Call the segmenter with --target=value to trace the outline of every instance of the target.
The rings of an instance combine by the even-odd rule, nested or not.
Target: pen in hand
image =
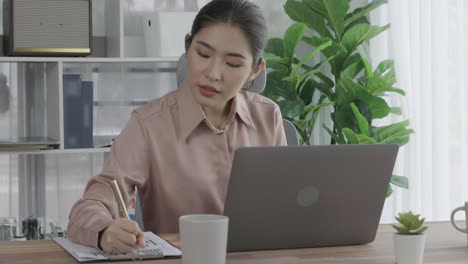
[[[119,188],[116,180],[114,178],[111,182],[112,189],[116,198],[118,204],[122,217],[124,217],[129,220],[130,220],[122,195]]]
[[[110,226],[105,229],[100,240],[100,247],[105,251],[111,253],[124,253],[135,252],[135,249],[145,247],[145,240],[144,235],[139,228],[136,222],[129,219],[128,213],[126,207],[123,197],[116,180],[112,179],[110,182],[110,186],[113,192],[119,208],[119,212],[117,214],[122,217],[115,218]]]

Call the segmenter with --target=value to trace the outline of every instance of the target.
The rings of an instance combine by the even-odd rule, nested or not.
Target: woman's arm
[[[72,208],[69,219],[68,231],[68,235],[71,240],[78,243],[98,248],[99,242],[99,233],[113,223],[115,219],[119,218],[119,213],[118,206],[111,188],[110,181],[116,179],[121,190],[124,201],[128,205],[134,196],[134,190],[135,186],[141,186],[145,184],[149,176],[149,156],[147,139],[142,123],[141,117],[134,111],[126,127],[112,145],[110,154],[105,163],[102,172],[88,183],[83,196]]]

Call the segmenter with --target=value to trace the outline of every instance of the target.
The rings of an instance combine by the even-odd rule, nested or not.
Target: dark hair
[[[254,62],[254,66],[259,64],[267,41],[267,28],[264,16],[258,6],[246,0],[212,0],[201,9],[195,18],[192,26],[190,38],[188,40],[189,44],[190,44],[194,36],[205,26],[216,23],[227,23],[239,27],[245,34],[250,44]]]

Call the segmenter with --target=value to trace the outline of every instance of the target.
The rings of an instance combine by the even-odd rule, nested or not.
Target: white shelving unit
[[[87,148],[77,149],[61,149],[45,150],[23,151],[2,151],[1,153],[5,155],[28,155],[45,154],[50,155],[57,154],[55,155],[68,154],[73,154],[94,153],[105,153],[110,152],[110,148],[109,147],[105,147],[103,148],[91,148],[85,149]]]
[[[53,220],[66,227],[69,211],[74,202],[80,198],[88,180],[99,172],[110,148],[96,148],[64,149],[64,121],[63,74],[80,74],[84,80],[93,81],[94,112],[93,117],[93,136],[118,135],[128,120],[131,111],[146,101],[159,97],[176,88],[176,64],[179,57],[147,57],[140,49],[144,43],[143,24],[139,22],[143,16],[160,10],[162,0],[92,0],[93,9],[93,54],[89,57],[14,57],[0,56],[0,74],[4,74],[7,78],[11,94],[11,105],[8,113],[0,113],[0,138],[10,136],[45,136],[60,140],[60,149],[33,151],[0,151],[0,188],[0,206],[1,216],[16,216],[19,223],[23,217],[40,216]],[[166,0],[172,10],[183,11],[183,6],[174,6],[174,0]],[[143,56],[127,58],[126,54],[138,54]],[[178,0],[176,5],[182,4]]]
[[[157,73],[161,68],[165,72],[175,72],[175,68],[178,57],[125,57],[131,48],[125,46],[130,44],[125,28],[135,29],[134,32],[129,32],[133,41],[141,44],[144,43],[143,22],[142,17],[156,10],[159,0],[149,0],[137,2],[130,0],[93,0],[93,40],[105,38],[105,56],[94,57],[101,54],[93,54],[89,57],[0,57],[0,65],[18,69],[31,67],[40,69],[34,70],[36,74],[44,73],[44,94],[47,99],[43,106],[39,105],[36,107],[42,107],[44,112],[43,120],[36,120],[36,122],[46,122],[45,134],[36,136],[45,136],[60,140],[60,145],[59,149],[68,153],[101,153],[90,148],[76,149],[71,152],[64,148],[64,122],[63,75],[68,73],[81,74],[85,80],[91,80],[97,83],[104,76],[114,76],[107,78],[127,79],[127,77],[135,79],[139,71],[144,73],[151,72]],[[118,90],[107,94],[109,98],[103,98],[107,92],[94,91],[94,98],[98,101],[116,101],[117,103],[107,105],[116,107],[119,102],[147,100],[158,97],[169,91],[167,87],[162,91],[144,97],[127,99],[124,90],[132,87],[120,87],[121,96]],[[41,151],[15,151],[14,154],[48,154],[61,153],[54,150],[45,150]],[[22,76],[17,74],[18,84],[38,81],[23,74],[25,80],[19,80]],[[108,90],[108,88],[97,86],[97,90]],[[12,153],[5,151],[0,151],[0,155]],[[26,128],[22,136],[29,136]],[[173,82],[169,89],[174,89],[176,84]],[[126,17],[133,25],[126,24]],[[142,20],[141,25],[133,22]],[[163,82],[167,86],[167,76]],[[155,89],[159,88],[155,82]],[[23,87],[25,91],[29,87]],[[94,105],[100,108],[100,104]],[[123,119],[119,125],[122,126]],[[27,122],[32,120],[22,120]],[[17,130],[22,130],[18,126]],[[27,92],[24,96],[28,96]]]
[[[68,63],[121,63],[144,62],[177,62],[178,57],[160,57],[156,58],[152,57],[139,57],[133,58],[125,57],[121,58],[105,57],[0,57],[0,63],[14,63],[37,62],[57,62]]]

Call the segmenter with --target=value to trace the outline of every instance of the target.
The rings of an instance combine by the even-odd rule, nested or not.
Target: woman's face
[[[253,58],[248,40],[240,28],[232,25],[221,23],[207,25],[199,31],[194,37],[187,51],[188,77],[188,81],[193,93],[195,99],[204,109],[209,108],[218,111],[224,111],[227,103],[231,99],[244,87],[245,83],[253,80],[261,68],[253,69]]]

